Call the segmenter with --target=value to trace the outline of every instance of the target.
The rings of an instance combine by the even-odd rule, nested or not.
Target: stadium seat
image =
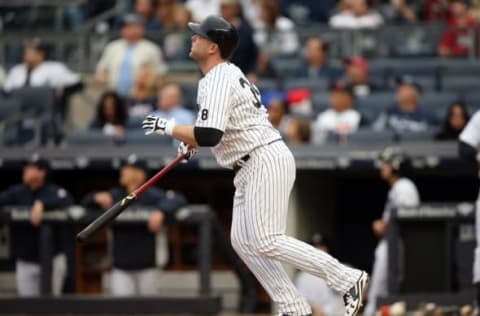
[[[445,115],[448,107],[459,98],[459,95],[452,92],[444,91],[442,92],[428,92],[421,95],[420,103],[422,108],[429,113],[430,113],[435,123],[439,123],[443,121]]]
[[[478,60],[464,59],[441,59],[440,63],[442,74],[447,76],[454,75],[480,75],[480,63]]]
[[[368,96],[356,99],[356,103],[355,108],[361,113],[363,118],[368,122],[374,122],[378,116],[378,115],[393,105],[395,101],[393,92],[381,92],[379,93],[374,93]]]
[[[66,142],[70,147],[79,146],[110,146],[114,144],[114,139],[112,136],[106,135],[101,131],[97,130],[84,130],[86,131],[81,131],[68,134],[66,138]]]
[[[387,144],[391,143],[395,141],[395,136],[393,132],[388,130],[380,132],[365,128],[363,128],[358,130],[354,133],[348,135],[347,142],[350,144],[364,144],[368,143],[381,144]]]
[[[450,91],[454,91],[461,94],[476,90],[480,88],[480,74],[475,75],[442,75],[441,86],[443,90]]]
[[[427,129],[429,130],[418,132],[409,132],[403,133],[399,136],[399,140],[402,142],[406,142],[427,141],[432,141],[436,132],[434,129]]]
[[[275,69],[279,74],[280,75],[287,75],[293,73],[301,64],[301,59],[296,56],[294,57],[275,57],[271,59],[271,63],[274,70]]]
[[[264,78],[260,79],[255,83],[255,84],[260,91],[260,92],[271,91],[276,91],[280,88],[279,87],[277,80],[273,79],[269,79]]]
[[[475,111],[480,109],[480,91],[471,91],[469,92],[464,94],[464,100],[468,109],[470,114],[473,114]]]
[[[312,102],[314,109],[315,113],[317,114],[329,108],[329,98],[330,96],[328,92],[317,92],[312,94]]]
[[[126,129],[129,130],[141,130],[142,121],[144,120],[144,117],[129,117],[126,123]]]
[[[291,79],[287,79],[284,83],[284,89],[285,91],[289,91],[295,89],[300,89],[304,88],[310,90],[312,93],[326,91],[328,90],[328,80],[324,79],[320,79],[314,80],[306,78],[299,78],[295,79],[293,78],[289,78]]]
[[[171,145],[172,143],[172,138],[170,137],[161,137],[157,135],[158,136],[157,138],[154,134],[153,136],[149,136],[144,134],[143,130],[139,130],[141,131],[127,131],[125,134],[125,143],[130,146],[133,145]]]

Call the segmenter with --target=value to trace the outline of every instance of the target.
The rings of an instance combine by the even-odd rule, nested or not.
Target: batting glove
[[[198,149],[183,142],[181,142],[178,147],[178,155],[182,155],[185,157],[184,162],[185,162],[192,159],[198,152]]]
[[[171,136],[174,128],[176,124],[174,119],[167,119],[152,115],[148,115],[142,122],[142,128],[144,129],[145,135],[149,135],[155,133],[161,135],[167,135]]]

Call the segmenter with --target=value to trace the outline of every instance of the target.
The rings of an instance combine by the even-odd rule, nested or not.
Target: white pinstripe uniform
[[[260,103],[258,89],[247,80],[239,68],[229,62],[223,62],[211,69],[199,82],[197,100],[199,111],[195,126],[215,128],[224,132],[222,139],[212,150],[219,164],[227,168],[233,168],[241,160],[241,166],[234,179],[235,189],[231,237],[233,247],[266,290],[274,302],[278,304],[280,314],[301,315],[311,314],[311,309],[306,300],[297,290],[282,267],[281,262],[288,263],[299,269],[325,279],[327,285],[342,294],[348,291],[360,277],[361,271],[344,266],[331,256],[305,243],[285,235],[289,195],[295,179],[296,169],[293,155],[281,139],[279,132],[272,127],[267,118],[266,110]],[[247,154],[249,158],[246,162],[242,160]]]
[[[460,140],[475,148],[480,149],[480,111],[477,111],[467,124],[462,132],[459,137]],[[480,282],[480,192],[476,202],[476,243],[477,243],[474,254],[473,275],[473,283],[477,283]]]

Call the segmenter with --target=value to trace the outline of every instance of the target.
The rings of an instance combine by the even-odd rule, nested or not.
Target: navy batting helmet
[[[380,153],[379,158],[382,163],[389,163],[394,171],[398,175],[404,175],[405,171],[410,165],[410,160],[406,154],[398,147],[387,147]]]
[[[237,45],[239,39],[237,31],[233,25],[224,19],[217,16],[211,15],[206,18],[202,23],[194,23],[190,22],[188,25],[191,30],[196,34],[203,37],[208,39],[218,45],[222,58],[227,59],[231,56]]]

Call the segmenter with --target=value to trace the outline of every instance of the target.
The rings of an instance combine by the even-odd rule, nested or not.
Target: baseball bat
[[[123,198],[91,223],[80,232],[76,236],[77,240],[84,242],[105,226],[111,222],[123,211],[130,205],[135,201],[150,187],[185,158],[185,155],[179,155],[176,159],[171,162],[149,179],[143,184],[135,190]]]

